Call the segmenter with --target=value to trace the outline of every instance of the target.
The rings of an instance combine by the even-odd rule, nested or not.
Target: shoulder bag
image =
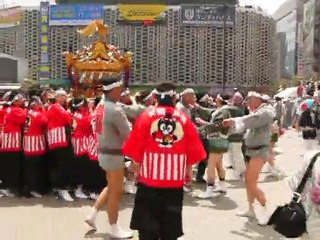
[[[300,237],[307,232],[307,218],[305,210],[301,202],[301,195],[308,180],[311,176],[314,165],[320,155],[320,152],[314,156],[310,162],[302,179],[298,187],[295,192],[291,202],[283,206],[279,206],[272,215],[267,225],[271,225],[274,229],[276,231],[287,238],[296,238]]]

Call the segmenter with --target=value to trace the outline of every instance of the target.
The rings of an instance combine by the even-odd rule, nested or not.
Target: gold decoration
[[[106,40],[109,33],[108,26],[103,24],[103,20],[96,20],[83,29],[78,31],[78,33],[85,37],[91,37],[97,34],[99,38],[94,42],[88,46],[85,46],[74,54],[70,52],[66,52],[65,55],[66,62],[68,69],[72,76],[74,88],[79,88],[79,85],[83,83],[94,87],[96,81],[103,79],[105,77],[117,75],[131,71],[132,61],[132,52],[124,52],[122,55],[120,50],[113,45],[108,43]]]

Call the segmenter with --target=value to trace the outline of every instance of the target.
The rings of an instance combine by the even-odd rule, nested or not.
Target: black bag
[[[311,176],[313,167],[317,159],[320,155],[318,152],[312,159],[309,164],[307,169],[290,203],[283,206],[279,206],[272,215],[268,223],[270,225],[274,228],[275,231],[281,234],[287,238],[296,238],[300,237],[307,232],[306,222],[307,218],[305,210],[301,202],[301,193],[303,192],[305,185],[307,181]]]

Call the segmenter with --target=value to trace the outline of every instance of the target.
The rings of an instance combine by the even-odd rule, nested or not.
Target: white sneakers
[[[42,195],[37,192],[33,191],[31,191],[30,194],[32,197],[37,198],[42,198]]]
[[[270,217],[269,212],[268,214],[267,207],[265,206],[260,206],[262,205],[258,206],[256,210],[255,209],[258,223],[258,225],[262,226],[266,226],[268,224]]]
[[[224,181],[219,181],[215,186],[217,187],[213,190],[216,192],[224,194],[228,192],[227,191],[226,182]]]
[[[59,196],[60,197],[65,201],[69,202],[73,202],[74,200],[71,196],[69,192],[66,190],[57,190],[57,192]]]
[[[6,197],[12,198],[16,196],[14,194],[9,191],[11,190],[4,189],[0,189],[0,194]]]
[[[110,234],[112,238],[121,239],[126,239],[131,238],[133,237],[133,233],[129,231],[126,231],[122,230],[118,224],[113,224],[115,225],[111,225],[111,230]],[[93,230],[97,230],[96,223],[96,219],[98,215],[99,211],[94,207],[92,207],[91,214],[87,217],[85,221]]]
[[[215,192],[215,186],[207,186],[206,191],[204,193],[200,193],[197,197],[201,199],[207,199],[214,198],[218,196],[219,196],[219,194]]]
[[[83,193],[81,186],[80,186],[76,189],[75,193],[75,197],[79,199],[88,199],[88,196],[87,195]]]
[[[252,219],[256,218],[255,212],[252,210],[246,209],[248,210],[244,210],[237,213],[236,215],[240,217],[244,217],[247,218]]]
[[[132,181],[127,180],[125,183],[124,188],[125,193],[130,194],[136,194],[137,188],[135,185],[135,183],[136,182]]]
[[[240,211],[239,213],[235,214],[240,217],[243,217],[251,219],[256,219],[258,223],[258,225],[262,226],[266,226],[268,224],[270,217],[270,216],[267,210],[267,207],[261,205],[256,207],[255,211],[247,209],[248,210]]]
[[[110,235],[112,238],[121,239],[128,239],[133,237],[133,233],[130,231],[126,231],[120,228],[121,227],[117,224],[113,224],[115,225],[111,225],[111,230]]]

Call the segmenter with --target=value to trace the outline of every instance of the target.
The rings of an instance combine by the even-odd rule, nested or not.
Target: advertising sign
[[[80,26],[87,25],[91,22],[95,20],[104,20],[104,5],[98,4],[63,4],[61,5],[52,5],[50,8],[50,15],[49,13],[50,18],[49,25],[52,26]]]
[[[119,4],[118,7],[120,13],[122,18],[126,20],[133,21],[138,21],[155,20],[163,15],[167,8],[167,6],[166,5],[162,5],[142,4]]]
[[[5,28],[14,26],[19,25],[21,20],[22,14],[21,8],[18,6],[14,7],[7,8],[1,9],[0,10],[0,28]]]
[[[236,10],[235,6],[225,5],[212,5],[214,4],[206,5],[193,5],[181,5],[181,21],[183,25],[202,26],[208,26],[223,27],[225,26],[229,27],[233,27],[235,22]]]
[[[41,2],[40,7],[40,53],[39,74],[39,80],[45,80],[50,78],[50,69],[49,48],[49,9],[50,7],[49,2]]]

